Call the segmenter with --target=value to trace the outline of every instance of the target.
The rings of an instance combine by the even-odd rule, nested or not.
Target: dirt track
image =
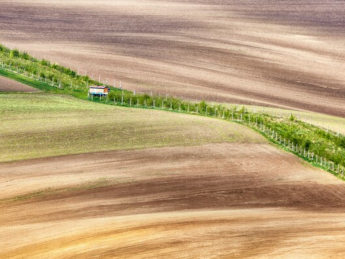
[[[0,76],[0,92],[34,92],[38,90],[36,89],[31,87],[20,83],[16,81],[3,77]]]
[[[61,157],[4,164],[0,164],[0,187],[2,200],[0,204],[0,242],[2,246],[0,258],[111,258],[156,258],[160,257],[179,258],[251,258],[297,258],[297,255],[308,258],[344,258],[345,252],[342,241],[345,236],[345,184],[329,174],[301,164],[299,160],[266,144],[215,144],[198,147],[153,149],[127,152],[121,151]]]
[[[2,0],[1,5],[0,28],[0,42],[32,52],[36,56],[65,64],[83,73],[87,71],[96,78],[101,74],[101,79],[113,83],[113,79],[122,80],[124,87],[137,90],[151,90],[162,93],[168,92],[178,96],[202,99],[260,104],[298,108],[336,115],[345,115],[344,36],[344,4],[340,1],[332,0],[311,2],[306,0],[272,1],[265,0],[225,1],[199,0],[173,1],[136,0],[116,1],[105,0],[99,1],[62,0],[58,1],[46,0],[42,1],[22,0],[18,1]]]

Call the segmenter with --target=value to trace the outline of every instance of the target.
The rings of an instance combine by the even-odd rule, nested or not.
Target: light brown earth
[[[0,258],[345,258],[345,249],[343,242],[345,235],[345,184],[331,175],[304,164],[294,156],[278,150],[267,144],[242,144],[226,143],[189,147],[171,147],[133,151],[117,151],[50,158],[0,164],[0,187],[2,199],[0,205]]]
[[[25,85],[16,81],[0,76],[0,92],[34,92],[38,90],[34,88],[27,85]]]
[[[0,41],[8,45],[32,52],[35,56],[52,60],[73,68],[96,78],[101,74],[101,80],[108,78],[108,83],[123,81],[123,86],[130,89],[169,93],[180,96],[208,100],[270,105],[297,108],[335,115],[345,116],[345,47],[345,22],[344,18],[345,6],[342,1],[332,0],[279,0],[275,1],[263,0],[227,0],[118,0],[83,1],[79,0],[1,0],[0,31]]]

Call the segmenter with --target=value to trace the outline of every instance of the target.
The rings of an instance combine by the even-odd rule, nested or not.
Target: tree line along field
[[[255,111],[261,113],[268,114],[279,117],[289,117],[292,113],[299,120],[309,123],[323,129],[331,131],[338,133],[345,134],[345,119],[342,117],[332,116],[320,113],[312,112],[304,110],[293,110],[281,108],[266,107],[258,106],[254,106],[248,105],[248,110]]]
[[[101,83],[95,80],[90,79],[86,74],[81,75],[67,67],[64,67],[55,63],[52,64],[48,61],[44,59],[40,60],[31,56],[26,51],[22,52],[17,49],[10,49],[0,44],[0,52],[1,70],[7,70],[7,73],[15,72],[33,80],[33,79],[44,82],[50,86],[65,90],[76,90],[85,91],[89,85],[101,85]],[[5,74],[5,71],[1,72]]]

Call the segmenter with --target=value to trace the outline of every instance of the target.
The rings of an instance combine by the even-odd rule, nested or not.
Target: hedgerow
[[[86,76],[78,75],[77,72],[69,68],[66,68],[57,64],[51,64],[51,62],[45,59],[41,60],[36,59],[31,56],[26,52],[20,52],[19,50],[15,49],[12,50],[0,44],[0,68],[7,69],[27,76],[39,80],[43,80],[51,85],[52,85],[61,89],[72,90],[84,90],[86,93],[88,85],[101,85],[103,84]]]

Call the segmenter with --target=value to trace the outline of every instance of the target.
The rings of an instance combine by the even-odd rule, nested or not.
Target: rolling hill
[[[3,246],[0,252],[0,258],[88,258],[92,257],[113,258],[146,258],[159,257],[180,258],[183,250],[183,257],[194,258],[200,256],[223,258],[274,257],[285,257],[298,254],[308,257],[344,255],[342,240],[345,227],[343,221],[345,214],[345,184],[330,174],[310,166],[294,156],[269,145],[261,135],[239,124],[203,117],[162,111],[116,107],[88,102],[64,95],[36,93],[32,94],[0,94],[1,144],[5,151],[1,153],[0,174],[0,241]]]
[[[292,133],[302,141],[300,148],[312,145],[342,161],[344,143],[337,132],[344,133],[345,100],[344,75],[345,6],[341,1],[271,0],[120,0],[85,0],[3,0],[0,11],[0,43],[26,51],[38,59],[29,58],[23,63],[33,60],[36,77],[45,72],[44,81],[16,74],[21,68],[16,67],[12,72],[0,68],[1,74],[43,91],[26,93],[31,88],[0,76],[0,258],[214,258],[344,258],[345,218],[345,182],[287,151],[286,145],[270,144],[263,132],[212,114],[213,118],[178,112],[177,108],[167,111],[135,107],[131,108],[86,100],[87,74],[94,79],[119,86],[120,81],[125,89],[158,93],[162,96],[212,101],[217,104],[247,103],[251,109],[279,115],[274,122],[283,125],[279,130]],[[64,87],[49,86],[45,81],[50,74],[65,83]],[[305,122],[305,128],[296,126],[292,113]],[[328,131],[319,130],[308,124],[312,122]],[[267,115],[263,120],[273,127]],[[309,139],[305,131],[314,137]]]

